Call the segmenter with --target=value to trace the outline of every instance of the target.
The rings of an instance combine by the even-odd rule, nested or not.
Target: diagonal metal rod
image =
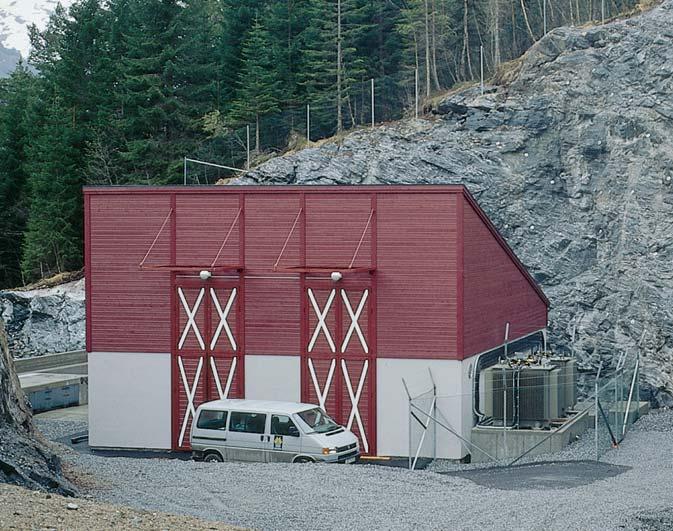
[[[426,413],[424,411],[414,404],[410,404],[412,408],[416,409],[419,412],[426,416],[430,417],[436,424],[445,429],[457,437],[466,444],[470,447],[475,449],[482,453],[491,459],[491,460],[496,461],[496,458],[491,455],[487,452],[472,443],[460,435],[452,428],[444,424],[433,416]]]
[[[613,446],[616,447],[618,446],[618,443],[611,428],[608,418],[600,402],[600,400],[597,400],[597,404],[602,417],[606,423],[610,436],[612,440]]]

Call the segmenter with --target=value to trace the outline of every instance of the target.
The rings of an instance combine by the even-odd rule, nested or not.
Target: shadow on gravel
[[[86,439],[82,439],[83,436],[87,436],[88,432],[84,431],[75,433],[55,439],[55,442],[63,444],[81,454],[87,454],[105,457],[116,457],[139,458],[144,459],[151,458],[191,460],[191,452],[180,452],[164,450],[136,450],[114,449],[94,449],[90,448]]]
[[[589,484],[596,481],[616,476],[630,469],[630,467],[594,461],[569,461],[567,462],[544,462],[520,465],[511,467],[504,467],[446,472],[441,474],[468,479],[481,486],[503,490],[545,489],[543,490],[567,489]]]

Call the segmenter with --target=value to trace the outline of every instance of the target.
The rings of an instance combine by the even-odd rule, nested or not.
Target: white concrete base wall
[[[169,353],[117,353],[95,352],[88,354],[89,402],[89,446],[96,447],[164,449],[171,449],[171,358]]]
[[[301,402],[300,368],[301,360],[299,356],[245,355],[245,394],[247,399],[275,400]]]
[[[423,360],[378,358],[377,363],[377,450],[379,455],[402,456],[409,456],[409,401],[402,382],[403,377],[413,398],[432,390],[432,382],[428,369],[430,369],[436,385],[438,398],[436,408],[437,417],[468,440],[472,421],[471,410],[470,380],[468,380],[468,359],[463,362],[456,360]],[[444,429],[430,427],[419,456],[432,456],[434,440],[432,429],[436,429],[436,457],[441,458],[458,459],[463,457],[468,453],[460,439]],[[416,425],[413,430],[411,455],[414,454],[422,432],[420,425]],[[432,393],[427,393],[428,398],[414,402],[427,412],[431,405]],[[422,420],[428,420],[421,414],[416,414]]]

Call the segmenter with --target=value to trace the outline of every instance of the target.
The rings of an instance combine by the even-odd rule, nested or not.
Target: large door
[[[359,280],[345,279],[338,282],[306,279],[305,283],[304,336],[304,347],[302,355],[302,401],[321,405],[337,422],[344,425],[359,437],[362,453],[372,455],[376,454],[375,351],[374,308],[371,277]]]
[[[174,449],[189,450],[189,433],[196,409],[203,402],[223,398],[243,398],[243,356],[241,350],[242,340],[242,307],[241,284],[238,279],[211,279],[205,282],[198,279],[177,277],[174,284],[172,375],[172,445]]]

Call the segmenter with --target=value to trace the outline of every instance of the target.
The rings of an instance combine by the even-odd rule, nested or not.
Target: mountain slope
[[[673,0],[637,17],[593,28],[556,28],[532,48],[507,76],[511,83],[488,87],[484,96],[474,87],[449,96],[437,106],[435,119],[409,121],[350,134],[339,143],[332,142],[269,161],[234,183],[300,184],[405,183],[465,183],[542,286],[551,301],[551,332],[555,343],[575,350],[584,369],[595,369],[601,359],[611,366],[624,349],[633,355],[641,343],[644,380],[651,399],[660,404],[673,404],[673,252],[673,56]]]
[[[0,77],[8,75],[14,68],[21,57],[27,59],[30,49],[30,43],[28,35],[28,27],[32,24],[36,24],[40,29],[45,27],[51,14],[59,3],[65,7],[71,5],[74,0],[8,0],[0,2]]]

